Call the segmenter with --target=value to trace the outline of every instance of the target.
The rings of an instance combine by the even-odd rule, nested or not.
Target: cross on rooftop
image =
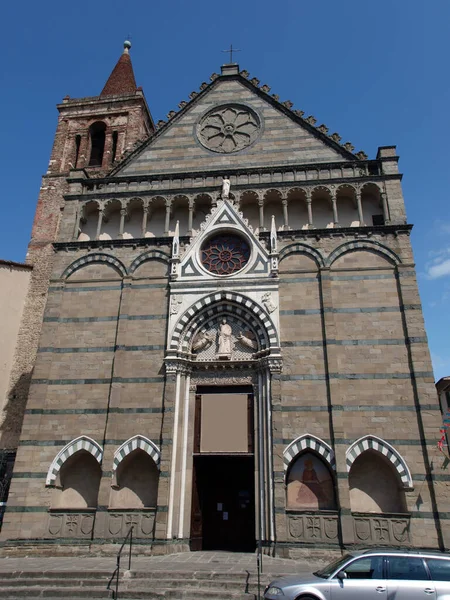
[[[229,49],[227,50],[222,50],[222,52],[230,53],[230,63],[228,64],[232,64],[233,62],[233,52],[240,52],[241,50],[233,48],[232,44],[231,44]]]

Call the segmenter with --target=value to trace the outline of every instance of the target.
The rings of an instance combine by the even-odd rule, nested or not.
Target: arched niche
[[[127,206],[127,213],[125,218],[124,229],[122,237],[124,239],[136,239],[142,237],[143,203],[143,201],[139,198],[132,198]]]
[[[157,499],[159,476],[159,469],[152,457],[146,452],[140,448],[137,448],[131,452],[119,463],[115,472],[115,482],[112,486],[110,497],[110,508],[120,509],[143,508],[154,508],[157,504]]]
[[[292,230],[308,229],[308,215],[306,197],[305,191],[300,188],[293,188],[287,192],[289,222],[289,228]]]
[[[116,200],[112,200],[105,205],[103,220],[101,227],[101,232],[99,236],[99,240],[107,240],[118,239],[120,236],[120,225],[122,205],[120,201]]]
[[[176,195],[172,202],[169,227],[170,231],[170,235],[173,235],[175,231],[177,222],[179,223],[179,236],[185,236],[189,234],[189,197],[182,195]]]
[[[270,231],[272,222],[272,215],[275,219],[276,230],[284,230],[284,219],[281,193],[277,190],[272,189],[267,191],[264,197],[264,226],[267,231]]]
[[[89,508],[96,508],[101,475],[101,469],[98,462],[88,450],[82,449],[71,455],[62,465],[56,477],[55,484],[55,488],[52,493],[51,506],[52,509],[76,509],[83,510]]]
[[[200,231],[201,224],[205,221],[207,216],[211,213],[212,207],[212,197],[208,194],[200,194],[195,197],[194,209],[193,220],[193,236]]]
[[[253,229],[255,233],[259,232],[259,227],[260,223],[259,216],[259,195],[254,191],[248,190],[241,193],[240,199],[239,206],[244,218],[248,221],[249,224]]]
[[[296,510],[337,510],[336,500],[334,476],[329,465],[317,452],[307,449],[296,456],[289,465],[286,478],[286,508]]]
[[[403,513],[406,509],[405,495],[401,479],[392,462],[380,452],[372,449],[367,449],[358,456],[351,465],[349,476],[350,502],[352,512],[365,513]]]
[[[323,186],[319,186],[312,191],[312,211],[314,227],[318,229],[332,228],[334,226],[331,199],[331,194],[329,190]]]
[[[99,208],[99,204],[93,200],[84,204],[81,208],[80,227],[78,235],[78,241],[86,241],[95,240],[97,232]]]
[[[165,230],[166,208],[166,198],[160,196],[156,196],[151,199],[148,212],[146,230],[143,237],[162,237],[168,234]]]

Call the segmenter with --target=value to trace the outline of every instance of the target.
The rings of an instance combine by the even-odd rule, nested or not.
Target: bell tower
[[[110,170],[120,159],[126,151],[131,149],[135,144],[148,138],[154,131],[155,127],[141,87],[137,88],[129,51],[132,44],[128,41],[124,41],[124,50],[99,96],[76,99],[66,96],[58,107],[59,117],[55,140],[47,174],[66,173],[72,169],[86,169],[88,174],[100,175]]]
[[[12,424],[7,432],[4,427],[0,432],[0,445],[13,450],[17,444],[43,320],[49,282],[53,267],[53,244],[57,239],[63,223],[70,218],[70,210],[65,210],[64,195],[68,192],[70,171],[82,169],[84,178],[105,176],[127,151],[153,134],[155,127],[142,88],[136,86],[130,54],[131,42],[124,41],[124,50],[98,96],[79,98],[66,97],[57,106],[59,113],[54,141],[48,168],[42,180],[26,261],[33,269],[22,319],[8,394],[6,409],[7,416],[14,416],[4,421]]]

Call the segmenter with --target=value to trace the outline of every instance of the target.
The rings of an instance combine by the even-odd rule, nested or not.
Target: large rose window
[[[248,107],[241,105],[229,105],[216,108],[203,117],[197,128],[197,133],[199,141],[208,149],[216,152],[225,153],[231,153],[239,151],[251,145],[256,139],[260,130],[260,122],[256,113]]]
[[[250,255],[250,249],[248,243],[239,236],[230,234],[221,234],[209,239],[202,247],[200,255],[201,261],[204,267],[213,274],[220,275],[230,275],[242,269],[248,262]]]

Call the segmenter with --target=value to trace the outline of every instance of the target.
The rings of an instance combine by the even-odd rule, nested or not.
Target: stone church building
[[[34,268],[22,328],[40,331],[30,341],[34,363],[28,383],[16,392],[27,403],[1,536],[2,545],[67,545],[85,547],[121,540],[133,524],[136,541],[155,553],[207,549],[253,551],[260,539],[267,552],[293,557],[312,547],[332,551],[346,547],[385,546],[449,547],[450,503],[436,441],[441,420],[421,310],[395,146],[383,146],[372,159],[284,100],[235,64],[225,64],[163,120],[155,125],[141,88],[136,86],[128,44],[99,96],[62,100],[52,155],[41,187],[28,257]]]

